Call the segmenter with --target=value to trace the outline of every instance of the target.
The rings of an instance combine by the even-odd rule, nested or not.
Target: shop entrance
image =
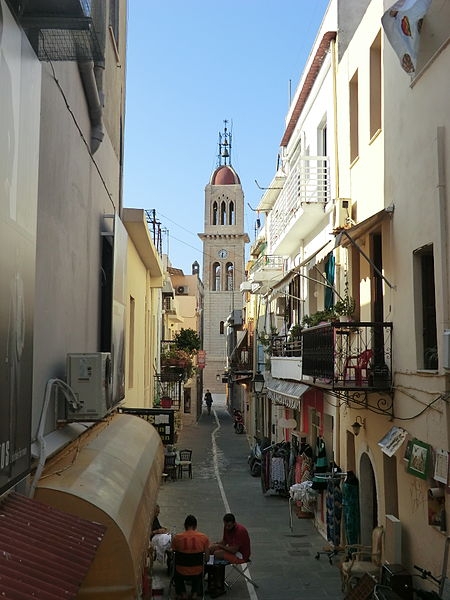
[[[371,535],[373,530],[378,524],[378,511],[377,494],[375,476],[372,464],[368,453],[362,453],[360,461],[360,487],[359,485],[360,495],[361,535],[361,543],[368,546],[372,545]]]

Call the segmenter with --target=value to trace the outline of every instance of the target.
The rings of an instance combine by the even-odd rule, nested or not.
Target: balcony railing
[[[392,323],[380,322],[351,322],[347,323],[329,323],[302,330],[302,377],[308,376],[313,378],[315,384],[330,387],[335,390],[387,390],[391,388],[392,382]]]
[[[290,225],[293,219],[298,218],[306,206],[311,204],[315,205],[328,203],[329,197],[328,156],[301,156],[291,170],[273,209],[273,214],[270,223],[270,237],[273,244],[282,237]]]
[[[271,272],[274,271],[283,271],[284,267],[284,259],[282,256],[270,255],[263,255],[258,258],[252,265],[249,270],[250,275],[260,274],[265,271]]]

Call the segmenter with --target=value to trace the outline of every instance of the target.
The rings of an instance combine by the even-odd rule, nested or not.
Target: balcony
[[[35,0],[25,3],[18,0],[11,0],[11,7],[24,30],[39,59],[43,61],[86,61],[90,60],[99,61],[103,60],[103,54],[99,40],[99,32],[95,29],[93,17],[93,9],[91,0],[67,0],[60,2],[53,0]]]
[[[335,322],[304,329],[302,333],[302,376],[304,381],[306,376],[312,378],[314,385],[338,391],[389,391],[392,385],[392,323],[380,322],[356,322],[342,323]]]
[[[272,210],[269,221],[269,234],[272,248],[276,249],[278,254],[290,254],[292,244],[298,244],[298,238],[303,238],[305,233],[313,229],[320,224],[324,216],[329,198],[329,175],[328,156],[301,156],[290,171],[283,188]]]
[[[284,258],[281,256],[267,255],[263,255],[256,260],[250,268],[249,273],[248,280],[253,283],[266,283],[276,278],[280,278],[284,272]]]

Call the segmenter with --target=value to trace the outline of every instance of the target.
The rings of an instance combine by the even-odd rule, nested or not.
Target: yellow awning
[[[35,499],[85,519],[104,524],[107,528],[105,536],[79,592],[78,598],[93,600],[133,600],[140,595],[143,568],[149,539],[149,531],[152,521],[164,463],[163,445],[156,429],[145,420],[133,415],[115,414],[90,429],[82,436],[48,462],[36,489]]]

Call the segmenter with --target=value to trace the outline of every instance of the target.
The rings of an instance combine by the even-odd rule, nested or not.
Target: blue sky
[[[163,235],[163,251],[168,254],[172,265],[190,275],[192,262],[198,261],[202,267],[202,244],[197,235],[204,230],[204,190],[217,163],[218,135],[226,118],[232,131],[232,164],[240,176],[245,196],[245,229],[253,242],[255,234],[256,207],[263,193],[256,185],[268,186],[275,173],[277,156],[288,109],[290,86],[294,94],[329,0],[230,0],[224,3],[211,0],[173,1],[153,0],[131,0],[128,5],[128,21],[124,195],[124,206],[156,210],[156,216],[166,231]]]

